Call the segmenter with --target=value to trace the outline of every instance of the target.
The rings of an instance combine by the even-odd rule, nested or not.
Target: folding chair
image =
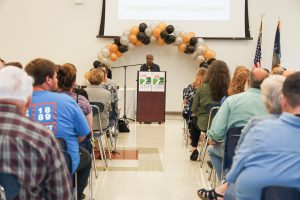
[[[264,188],[263,188],[261,200],[300,200],[300,193],[299,189],[295,188],[286,187],[280,186],[269,186]]]
[[[12,174],[4,173],[0,173],[0,199],[3,200],[7,199],[8,200],[12,199],[17,196],[20,190],[20,185],[16,176]]]
[[[101,159],[103,164],[103,169],[106,170],[108,166],[107,158],[106,157],[104,145],[102,141],[102,137],[106,137],[106,135],[103,131],[101,119],[101,112],[103,112],[104,108],[104,104],[100,102],[90,102],[92,108],[94,120],[93,127],[93,135],[97,140],[98,147],[100,152]],[[109,153],[110,157],[111,156],[110,154],[110,150]]]
[[[226,174],[230,169],[233,161],[233,158],[235,154],[235,149],[237,145],[241,132],[244,127],[232,127],[227,131],[225,145],[223,161],[223,168],[221,177],[224,178]]]
[[[220,104],[208,104],[205,109],[209,114],[207,130],[209,130],[211,126],[213,119],[217,113],[219,109]],[[205,137],[206,139],[204,144],[203,144],[199,154],[200,160],[200,166],[202,169],[204,161],[208,145],[208,139],[209,141],[205,131]]]

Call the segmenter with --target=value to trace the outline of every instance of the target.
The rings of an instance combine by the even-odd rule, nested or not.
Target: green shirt
[[[203,83],[197,90],[193,100],[192,108],[191,108],[193,115],[194,113],[197,117],[197,124],[200,129],[200,130],[205,131],[207,130],[208,120],[208,114],[205,109],[205,108],[208,104],[215,103],[220,103],[218,102],[213,101],[210,92],[210,88],[208,83]]]
[[[257,116],[264,115],[268,113],[264,105],[259,89],[251,88],[245,92],[228,97],[224,102],[213,120],[211,128],[208,132],[208,136],[212,139],[216,141],[220,142],[224,141],[227,132],[229,128],[236,127],[241,127],[245,126],[252,117]]]

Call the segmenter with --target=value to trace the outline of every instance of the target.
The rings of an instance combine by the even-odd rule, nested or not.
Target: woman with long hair
[[[193,122],[191,125],[191,137],[192,153],[190,157],[191,160],[197,160],[199,153],[197,149],[199,139],[201,131],[206,132],[208,123],[208,111],[205,109],[208,104],[219,104],[222,98],[222,97],[226,95],[230,80],[229,70],[227,65],[224,61],[216,60],[209,66],[203,84],[198,88],[194,97],[193,104],[192,103]]]

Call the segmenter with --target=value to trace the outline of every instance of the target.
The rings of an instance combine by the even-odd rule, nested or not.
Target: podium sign
[[[138,87],[137,94],[137,121],[142,122],[165,122],[165,108],[166,76],[166,72],[146,72],[142,71],[138,73],[137,89]]]
[[[138,84],[139,91],[144,92],[165,92],[165,72],[139,72],[139,81],[138,79],[139,86]]]

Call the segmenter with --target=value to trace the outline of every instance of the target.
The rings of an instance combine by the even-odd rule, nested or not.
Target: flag
[[[272,69],[275,66],[280,64],[281,54],[280,36],[280,24],[281,24],[279,20],[278,23],[275,36],[274,47],[273,54],[272,65]]]
[[[261,67],[261,51],[262,35],[262,22],[261,20],[260,26],[258,38],[257,43],[255,56],[254,61],[254,67],[259,68]]]

